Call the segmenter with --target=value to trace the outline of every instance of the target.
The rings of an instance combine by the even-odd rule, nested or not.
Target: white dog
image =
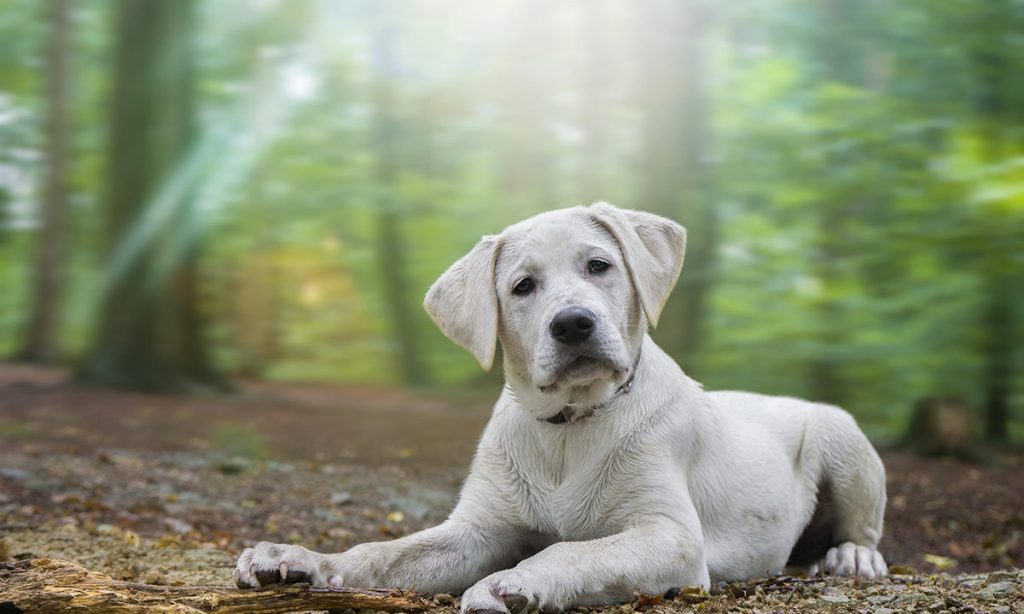
[[[425,298],[426,309],[448,337],[471,352],[485,369],[490,367],[500,340],[507,383],[497,402],[455,509],[443,524],[393,541],[362,544],[340,554],[322,555],[297,546],[262,543],[242,553],[234,576],[239,587],[299,581],[330,587],[403,587],[425,592],[462,593],[463,612],[561,608],[628,600],[635,591],[657,595],[671,588],[780,573],[788,564],[839,575],[883,576],[888,570],[876,547],[881,535],[886,495],[883,463],[849,414],[839,408],[800,400],[738,392],[706,392],[647,336],[647,324],[654,325],[682,268],[686,231],[670,219],[602,204],[544,213],[485,238],[438,279]]]

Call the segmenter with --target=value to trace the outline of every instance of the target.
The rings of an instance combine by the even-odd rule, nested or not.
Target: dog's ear
[[[424,302],[424,307],[432,319],[449,339],[471,352],[484,370],[489,370],[493,363],[497,340],[498,308],[494,276],[497,240],[496,236],[484,236],[469,253],[456,262],[436,280],[427,293]]]
[[[619,208],[606,203],[596,203],[589,208],[596,221],[607,229],[619,243],[630,277],[639,296],[640,302],[649,323],[656,327],[661,312],[682,269],[686,242],[686,229],[670,219],[649,213]]]

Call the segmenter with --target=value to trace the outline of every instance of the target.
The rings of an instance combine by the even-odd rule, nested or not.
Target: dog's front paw
[[[873,578],[886,576],[888,572],[887,566],[881,554],[876,550],[863,546],[858,546],[851,542],[846,542],[838,546],[831,548],[816,569],[812,568],[812,573],[819,570],[826,574],[831,574],[841,576],[858,576],[864,578]]]
[[[461,600],[461,613],[466,614],[470,613],[479,614],[522,614],[536,607],[538,602],[536,595],[526,589],[525,584],[519,577],[514,570],[506,570],[487,577],[475,584],[464,593]]]
[[[309,550],[300,546],[260,542],[255,547],[245,549],[239,558],[234,573],[235,584],[240,588],[256,588],[273,584],[308,583],[318,587],[342,587],[342,579],[329,557]]]

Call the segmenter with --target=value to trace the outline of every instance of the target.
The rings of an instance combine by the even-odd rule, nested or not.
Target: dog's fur
[[[796,399],[737,392],[706,392],[648,337],[682,268],[686,230],[666,218],[602,204],[544,213],[482,240],[437,280],[424,301],[429,313],[447,335],[489,368],[499,340],[503,349],[506,384],[483,436],[457,506],[443,524],[391,542],[361,544],[341,554],[323,555],[295,546],[262,543],[242,553],[234,576],[241,587],[293,580],[334,587],[386,586],[462,594],[462,611],[506,611],[529,607],[556,608],[629,599],[634,591],[656,595],[670,588],[780,573],[788,563],[828,573],[874,577],[888,572],[876,546],[880,538],[886,497],[884,469],[878,456],[848,413],[836,407]],[[593,318],[588,339],[577,344],[558,341],[551,322],[571,308],[586,309]]]

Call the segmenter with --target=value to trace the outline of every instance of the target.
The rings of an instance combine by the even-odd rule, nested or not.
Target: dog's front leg
[[[484,576],[496,570],[510,566],[530,553],[531,542],[537,550],[536,536],[510,528],[486,529],[465,520],[453,518],[437,526],[393,541],[360,544],[340,554],[321,554],[299,546],[262,542],[244,551],[237,562],[234,581],[242,588],[255,587],[276,583],[306,582],[323,587],[401,587],[429,593],[448,592],[457,594]]]
[[[496,572],[471,587],[462,597],[462,612],[500,611],[525,611],[529,609],[563,609],[575,605],[597,605],[630,599],[634,590],[646,594],[659,594],[678,586],[709,586],[709,579],[699,527],[664,516],[655,516],[636,523],[623,532],[595,540],[557,543],[518,564],[515,568]]]

